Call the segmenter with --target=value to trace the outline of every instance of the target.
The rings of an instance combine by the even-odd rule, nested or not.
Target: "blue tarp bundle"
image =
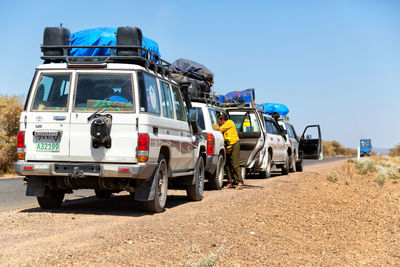
[[[71,43],[72,46],[112,46],[116,46],[116,40],[117,28],[105,27],[101,27],[99,28],[89,29],[80,31],[72,34]],[[110,48],[75,48],[70,50],[70,56],[110,56]],[[142,40],[142,44],[143,48],[147,49],[152,52],[156,54],[160,59],[161,56],[157,42],[154,41],[144,36],[143,36]],[[157,60],[151,55],[148,58],[153,61]],[[147,52],[143,51],[142,56],[147,57]]]
[[[289,110],[285,105],[276,103],[264,103],[260,105],[264,107],[264,109],[265,113],[269,115],[275,112],[277,112],[281,115],[286,116],[289,112]]]
[[[245,89],[247,90],[229,92],[229,93],[225,95],[226,102],[229,103],[251,103],[255,101],[255,89],[251,88],[253,89]]]

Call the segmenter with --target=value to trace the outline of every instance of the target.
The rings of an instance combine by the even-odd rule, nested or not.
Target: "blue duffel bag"
[[[116,42],[117,28],[109,27],[102,27],[98,28],[90,29],[80,31],[72,34],[71,41],[71,46],[115,46]],[[110,56],[110,48],[74,48],[70,50],[69,56]],[[149,38],[143,36],[142,41],[142,47],[152,52],[161,58],[158,43]],[[153,61],[157,61],[152,55],[148,56],[147,52],[143,51],[142,56],[147,58]]]
[[[247,90],[229,92],[229,93],[225,95],[226,102],[229,103],[235,103],[240,104],[245,103],[247,104],[254,103],[255,99],[255,89],[251,88],[253,89],[245,89]]]
[[[289,113],[289,109],[284,104],[272,103],[264,103],[260,105],[264,107],[264,112],[268,115],[270,115],[275,112],[277,112],[281,115],[285,116]]]

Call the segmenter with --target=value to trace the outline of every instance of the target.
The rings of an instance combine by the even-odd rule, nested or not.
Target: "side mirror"
[[[201,132],[198,126],[197,121],[193,120],[191,120],[190,123],[193,133],[194,134],[201,134]]]

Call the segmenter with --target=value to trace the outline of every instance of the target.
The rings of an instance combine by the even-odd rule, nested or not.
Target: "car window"
[[[293,126],[291,125],[289,125],[293,134],[293,138],[297,139],[297,135],[295,130]]]
[[[212,125],[213,124],[217,124],[217,117],[218,117],[215,109],[210,108],[208,109]]]
[[[255,113],[247,112],[230,112],[230,119],[234,122],[238,132],[259,132],[261,131],[260,126]]]
[[[103,106],[106,106],[105,111],[133,111],[133,96],[132,75],[127,73],[126,74],[84,73],[79,73],[77,77],[77,83],[74,110],[77,111],[90,111],[95,110]]]
[[[175,104],[175,108],[177,119],[183,121],[187,121],[187,115],[186,117],[185,107],[184,107],[180,92],[178,88],[174,86],[172,86],[173,93],[173,97]]]
[[[295,138],[294,135],[293,131],[292,130],[291,125],[286,123],[285,125],[286,127],[287,133],[290,138]]]
[[[68,96],[70,89],[70,81],[71,75],[64,73],[62,74],[42,74],[40,77],[40,81],[36,90],[35,97],[33,103],[32,110],[39,111],[51,110],[56,111],[67,111]]]
[[[168,84],[164,82],[160,82],[161,86],[161,94],[162,102],[163,116],[166,117],[170,118],[174,118],[172,100],[172,98],[170,90],[169,84]]]
[[[145,112],[157,114],[160,114],[160,108],[159,95],[157,83],[155,77],[146,73],[140,72],[138,74],[139,87],[140,103],[140,110],[141,112]]]
[[[198,127],[202,130],[206,129],[205,128],[205,125],[203,113],[202,108],[192,108],[190,111],[190,120],[193,121],[197,121]]]
[[[267,133],[272,134],[278,134],[278,130],[274,123],[270,120],[266,118],[265,121],[266,123]]]

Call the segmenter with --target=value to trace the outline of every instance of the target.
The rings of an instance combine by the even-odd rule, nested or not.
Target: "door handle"
[[[66,120],[66,116],[53,116],[53,119],[56,120]]]
[[[166,134],[169,135],[170,133],[169,129],[168,131],[167,129]]]
[[[158,134],[158,127],[153,127],[153,134]]]

